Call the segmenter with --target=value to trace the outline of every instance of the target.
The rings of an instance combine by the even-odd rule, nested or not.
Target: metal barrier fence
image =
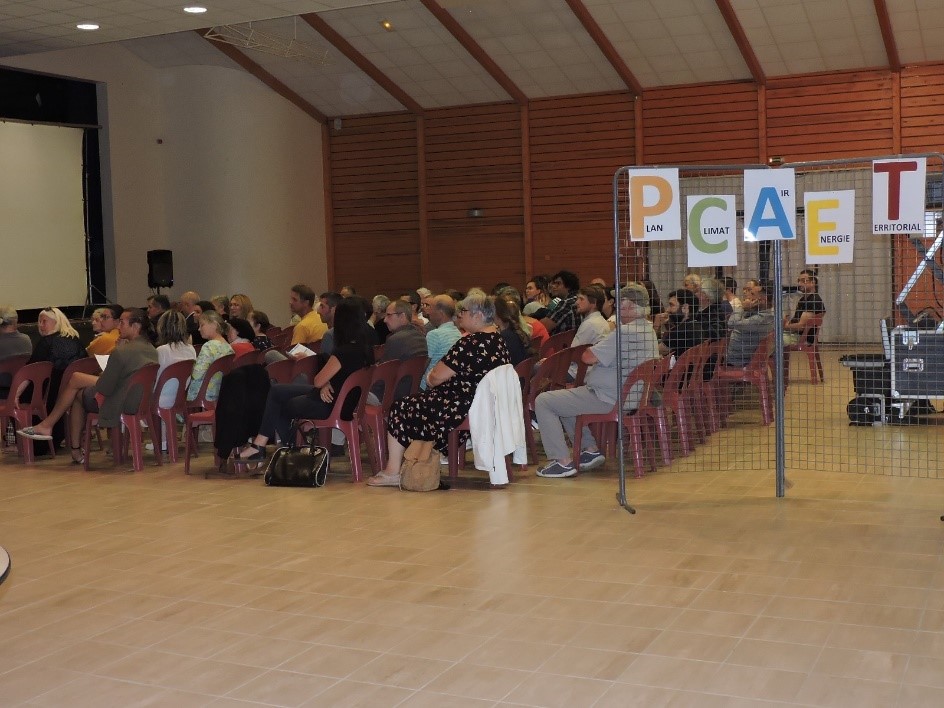
[[[777,470],[776,493],[784,494],[784,475],[797,470],[824,470],[864,474],[933,477],[944,476],[942,439],[936,426],[944,424],[944,348],[944,264],[941,257],[941,177],[944,172],[944,156],[937,154],[867,158],[785,164],[795,172],[795,239],[752,242],[744,240],[744,170],[766,170],[764,165],[665,166],[678,171],[682,240],[639,240],[630,237],[633,223],[628,180],[637,171],[663,168],[620,168],[613,178],[615,282],[647,281],[664,303],[690,273],[700,275],[711,292],[711,281],[724,276],[736,278],[739,297],[750,279],[769,281],[773,293],[774,324],[767,395],[773,408],[773,424],[763,425],[761,393],[757,384],[726,382],[702,389],[690,412],[695,421],[690,455],[673,415],[672,463],[658,468],[655,474],[703,470]],[[873,161],[902,160],[922,157],[926,165],[924,233],[907,235],[873,234]],[[704,195],[732,195],[735,204],[737,265],[691,267],[687,199]],[[852,262],[807,264],[805,196],[854,192]],[[820,325],[805,332],[784,330],[784,321],[794,319],[798,301],[808,304],[811,279],[826,309]],[[621,423],[620,498],[625,504],[625,477],[634,473]],[[725,425],[712,431],[707,405],[721,406]],[[817,227],[824,218],[819,212],[811,217]]]

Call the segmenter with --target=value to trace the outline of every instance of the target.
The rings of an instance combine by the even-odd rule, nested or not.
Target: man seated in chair
[[[144,310],[136,308],[127,308],[121,312],[118,325],[121,340],[109,358],[105,369],[100,376],[74,372],[65,388],[60,391],[55,406],[45,419],[33,426],[17,431],[19,435],[40,440],[52,440],[52,426],[71,408],[70,419],[73,461],[78,464],[84,463],[84,454],[77,442],[81,441],[87,412],[98,413],[100,427],[118,427],[122,413],[137,407],[138,400],[134,400],[128,395],[139,396],[138,392],[129,392],[130,379],[137,371],[148,363],[159,363],[158,353],[149,338],[150,322]],[[105,398],[100,404],[98,393]]]
[[[745,298],[742,302],[742,310],[734,312],[728,320],[728,333],[729,339],[724,364],[728,367],[742,368],[747,366],[761,341],[773,330],[775,322],[773,310],[770,306],[771,286],[765,282],[752,287],[749,292],[745,286]]]
[[[818,279],[812,271],[803,270],[798,278],[797,283],[801,296],[796,305],[793,317],[784,324],[784,345],[797,345],[802,332],[808,325],[809,320],[814,317],[824,315],[826,311],[825,304],[817,291],[818,287]],[[814,334],[810,332],[807,338],[808,343],[812,343]]]
[[[29,336],[18,331],[18,313],[14,307],[7,305],[0,305],[0,361],[11,357],[23,355],[32,355],[33,346]],[[0,374],[0,400],[6,399],[9,387],[12,380],[12,374]]]
[[[582,361],[590,366],[583,386],[546,392],[539,395],[535,402],[535,411],[548,464],[536,471],[538,476],[549,478],[573,477],[576,472],[564,432],[573,440],[576,416],[583,414],[602,414],[610,412],[621,397],[623,381],[617,379],[617,364],[616,333],[615,329],[583,353]],[[646,318],[649,312],[649,297],[645,287],[637,283],[631,283],[620,289],[621,353],[622,374],[624,378],[642,362],[659,357],[657,338],[652,326]],[[585,449],[573,452],[580,455],[580,465],[585,471],[604,465],[605,460],[589,430],[584,430]],[[640,393],[633,391],[624,405],[627,411],[636,407]]]
[[[671,292],[668,297],[666,311],[656,316],[654,322],[660,336],[659,351],[662,356],[670,354],[679,357],[690,348],[699,344],[706,339],[706,331],[701,320],[698,316],[698,299],[695,293],[687,289],[678,289]]]

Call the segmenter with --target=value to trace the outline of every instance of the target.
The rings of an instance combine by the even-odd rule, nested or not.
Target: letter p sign
[[[634,241],[681,240],[681,229],[678,169],[633,169],[628,171],[629,177],[629,198],[630,238]]]

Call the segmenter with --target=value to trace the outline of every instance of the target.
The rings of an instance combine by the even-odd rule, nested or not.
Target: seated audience
[[[729,316],[742,307],[741,300],[736,295],[738,284],[735,278],[729,276],[725,276],[721,279],[724,289],[724,301],[728,303],[730,310]]]
[[[167,296],[159,293],[147,297],[147,305],[146,312],[151,324],[151,331],[152,336],[156,331],[157,322],[163,313],[169,311],[171,306]],[[115,316],[120,316],[120,312]]]
[[[495,323],[508,349],[510,357],[510,363],[516,366],[522,361],[535,355],[535,351],[531,344],[531,336],[523,329],[517,304],[511,298],[500,297],[494,297]]]
[[[650,304],[649,310],[651,320],[654,316],[664,312],[664,308],[660,296],[656,287],[651,280],[644,279],[644,280],[637,281],[644,286],[649,296]]]
[[[385,322],[390,332],[385,344],[380,362],[395,360],[401,361],[418,356],[428,356],[426,335],[412,325],[414,312],[412,305],[404,300],[398,300],[388,303],[385,318]],[[383,393],[381,388],[380,393],[374,392],[376,396]]]
[[[160,366],[157,376],[157,380],[167,367],[180,361],[192,361],[196,359],[196,350],[189,342],[189,337],[186,330],[186,319],[181,312],[168,311],[163,314],[158,321],[157,332],[157,348],[158,362]],[[159,397],[159,406],[165,408],[172,406],[176,397],[178,388],[178,381],[174,380],[168,382],[161,391],[156,391]]]
[[[230,318],[240,318],[248,321],[249,314],[253,308],[250,298],[244,294],[237,294],[230,297],[228,305],[228,313]]]
[[[593,345],[600,341],[611,332],[611,328],[601,312],[605,299],[604,291],[595,285],[579,289],[576,302],[577,311],[582,319],[570,346],[574,347],[586,344]],[[578,366],[576,361],[569,366],[568,373],[571,381],[575,379],[578,371]]]
[[[578,276],[570,271],[562,270],[555,274],[552,278],[549,285],[550,292],[560,302],[541,320],[550,334],[553,335],[575,329],[579,326],[580,318],[576,308],[577,291],[581,288]]]
[[[257,310],[252,310],[249,314],[249,321],[253,329],[254,335],[252,342],[254,348],[258,350],[266,350],[273,346],[271,341],[266,333],[272,326],[270,320],[265,312]]]
[[[197,356],[188,389],[187,400],[194,401],[199,393],[205,376],[212,363],[223,356],[234,354],[234,350],[229,343],[227,337],[229,326],[216,311],[212,309],[201,314],[199,318],[200,332],[205,341]],[[209,383],[206,394],[207,400],[213,401],[217,399],[222,377],[218,372]]]
[[[455,309],[455,301],[447,294],[432,296],[429,311],[430,324],[434,326],[426,335],[427,352],[429,357],[429,362],[420,385],[424,391],[427,387],[426,377],[436,365],[462,335],[454,323]]]
[[[525,293],[526,303],[522,311],[527,315],[533,316],[539,319],[546,316],[551,298],[548,288],[548,282],[546,277],[537,274],[533,279],[528,281],[525,288]]]
[[[705,338],[711,341],[716,341],[727,337],[727,321],[733,311],[730,305],[724,298],[724,286],[720,280],[712,278],[704,278],[701,285],[704,299],[708,304],[699,311],[693,315],[702,325],[705,331]]]
[[[411,323],[419,332],[425,336],[428,321],[421,311],[421,307],[422,299],[418,292],[414,291],[401,295],[399,300],[407,302],[411,305],[412,311]]]
[[[500,296],[511,301],[518,309],[521,319],[522,328],[533,340],[536,336],[539,339],[538,348],[546,342],[550,335],[545,327],[540,320],[524,313],[523,309],[524,307],[519,291],[511,286],[501,289]]]
[[[191,341],[195,346],[202,343],[202,338],[199,337],[199,325],[197,319],[200,313],[197,303],[201,300],[198,293],[191,291],[186,291],[180,297],[178,303],[179,310],[186,318],[188,334],[191,336]]]
[[[17,330],[18,320],[18,312],[10,305],[0,305],[0,361],[16,356],[28,355],[32,354],[33,347],[29,336]],[[0,400],[6,399],[12,378],[12,374],[0,374]]]
[[[113,305],[97,308],[94,312],[92,318],[93,332],[97,325],[100,332],[90,343],[86,349],[89,355],[108,355],[112,353],[119,339],[118,320],[123,309],[119,306]]]
[[[357,295],[355,288],[351,285],[344,285],[339,289],[339,294],[344,298],[352,297]]]
[[[685,289],[678,289],[671,292],[668,297],[666,311],[654,318],[654,324],[659,340],[659,353],[664,356],[671,354],[677,357],[692,347],[704,341],[706,334],[703,324],[697,317],[698,301],[696,296],[692,291]]]
[[[378,294],[372,300],[372,312],[367,323],[373,327],[377,335],[378,344],[384,344],[389,334],[389,330],[385,323],[386,309],[390,301],[386,295]]]
[[[415,395],[403,398],[393,404],[387,420],[389,457],[385,469],[367,480],[369,486],[398,486],[404,450],[414,440],[431,440],[438,451],[444,454],[448,448],[448,434],[466,418],[474,397],[476,387],[486,373],[497,367],[511,362],[503,337],[497,331],[493,301],[483,294],[468,295],[457,307],[458,326],[469,334],[460,338],[427,376],[429,388]],[[465,443],[468,433],[460,435],[460,444]]]
[[[336,307],[345,300],[339,293],[333,292],[323,292],[319,297],[319,303],[317,307],[318,315],[328,328],[321,340],[321,353],[327,355],[331,353],[333,349],[333,334],[334,318]]]
[[[742,310],[732,314],[727,323],[729,340],[724,364],[728,367],[744,367],[749,363],[759,344],[774,328],[774,314],[769,302],[772,290],[768,284],[745,285],[745,296]],[[748,281],[748,284],[755,283],[758,281]],[[748,296],[748,287],[752,288]]]
[[[548,463],[537,471],[538,476],[550,478],[562,478],[574,476],[576,472],[565,434],[573,440],[577,415],[610,412],[620,399],[623,381],[617,379],[617,363],[616,330],[584,352],[582,360],[590,366],[583,386],[546,392],[539,395],[535,402],[535,411]],[[641,363],[659,356],[656,336],[651,324],[647,320],[649,299],[646,289],[640,283],[631,283],[620,289],[621,350],[620,355],[623,379]],[[588,428],[583,431],[584,449],[573,453],[580,455],[581,469],[588,470],[601,466],[606,462]],[[632,391],[624,409],[631,410],[637,405],[640,392]]]
[[[118,321],[122,342],[109,357],[108,363],[101,376],[81,373],[75,373],[58,396],[54,407],[47,417],[35,425],[18,431],[21,435],[39,440],[51,440],[53,436],[53,427],[67,411],[71,410],[69,424],[73,446],[71,452],[74,464],[82,464],[87,451],[83,452],[81,446],[74,444],[81,440],[87,412],[98,413],[100,427],[119,427],[121,413],[135,410],[140,400],[140,391],[131,392],[129,384],[131,377],[145,364],[158,362],[158,353],[150,342],[148,334],[150,322],[144,310],[135,308],[123,310]]]
[[[40,337],[36,344],[28,363],[40,361],[48,361],[52,363],[52,373],[46,401],[56,401],[65,369],[74,361],[85,358],[87,354],[80,341],[79,334],[72,326],[62,311],[57,308],[46,308],[39,313],[37,325]],[[53,444],[57,446],[65,439],[65,428],[63,423],[57,421],[53,431]]]
[[[817,291],[818,287],[818,278],[809,271],[803,271],[796,282],[801,296],[796,304],[794,314],[784,325],[785,332],[783,337],[785,345],[793,345],[798,343],[800,336],[810,319],[818,315],[824,315],[826,311],[825,304]],[[807,338],[808,343],[812,343],[814,335],[811,331]]]
[[[315,309],[316,294],[308,285],[296,284],[291,290],[289,306],[292,312],[300,318],[294,326],[291,345],[304,344],[321,340],[328,328]]]
[[[266,403],[261,426],[258,433],[250,443],[237,452],[238,459],[247,462],[256,462],[264,459],[266,445],[277,435],[282,442],[289,439],[293,419],[304,418],[322,419],[331,414],[335,398],[350,375],[374,363],[373,346],[365,338],[361,308],[353,303],[343,302],[336,307],[334,320],[335,342],[333,351],[315,377],[313,386],[301,384],[276,384],[271,387]],[[342,407],[342,415],[349,419],[354,409],[353,398]]]
[[[252,342],[255,337],[255,333],[249,321],[245,319],[231,316],[228,324],[227,339],[235,354],[239,355],[255,351],[255,348]]]
[[[216,311],[224,321],[228,320],[229,314],[229,306],[230,298],[226,295],[216,295],[211,298],[211,303]],[[205,313],[208,310],[204,309]]]

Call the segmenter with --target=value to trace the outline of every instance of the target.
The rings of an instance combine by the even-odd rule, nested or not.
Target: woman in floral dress
[[[418,394],[401,399],[393,404],[387,419],[389,459],[385,469],[367,480],[369,486],[398,486],[404,450],[414,440],[430,440],[441,453],[447,452],[448,434],[466,418],[472,403],[477,385],[488,371],[511,362],[508,349],[494,322],[495,314],[494,299],[474,293],[461,301],[456,308],[457,325],[466,332],[427,375],[428,388]],[[464,444],[467,433],[460,435],[460,443]]]

